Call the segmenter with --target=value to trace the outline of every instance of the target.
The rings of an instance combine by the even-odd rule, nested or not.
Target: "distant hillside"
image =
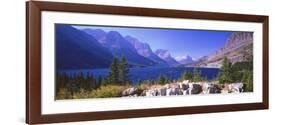
[[[111,63],[113,56],[109,50],[101,45],[95,38],[89,35],[88,34],[70,26],[71,25],[66,25],[58,24],[60,25],[56,25],[55,37],[56,43],[56,67],[59,69],[76,69],[91,68],[95,68],[99,67],[102,68],[109,67]]]
[[[223,58],[226,57],[233,63],[237,62],[248,61],[252,59],[253,57],[253,33],[247,32],[234,32],[228,39],[226,42],[225,46],[219,49],[213,53],[201,59],[190,65],[188,66],[194,66],[213,67],[220,67],[222,62]]]

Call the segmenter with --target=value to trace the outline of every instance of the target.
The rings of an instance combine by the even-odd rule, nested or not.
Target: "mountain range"
[[[112,31],[106,32],[101,29],[78,29],[69,25],[58,24],[55,28],[56,28],[55,34],[56,46],[56,67],[59,69],[77,69],[100,68],[108,68],[110,65],[113,58],[114,57],[120,58],[124,56],[127,60],[130,67],[164,66],[189,66],[210,67],[214,67],[219,68],[221,64],[224,57],[227,57],[232,63],[250,60],[253,58],[253,33],[249,32],[233,32],[226,42],[225,45],[209,55],[204,56],[195,60],[191,57],[187,55],[183,56],[172,57],[169,51],[164,49],[158,49],[153,52],[149,44],[145,42],[141,41],[134,37],[129,35],[124,37],[120,33],[116,31]]]
[[[56,38],[56,65],[58,69],[76,69],[99,68],[108,68],[110,65],[113,58],[114,57],[120,58],[124,56],[127,60],[130,67],[136,67],[159,66],[175,66],[179,64],[171,55],[169,51],[167,50],[160,49],[153,52],[149,44],[139,41],[138,39],[131,36],[127,36],[123,37],[120,33],[116,31],[112,31],[106,32],[100,29],[78,29],[70,25],[56,24],[56,30],[55,34]]]

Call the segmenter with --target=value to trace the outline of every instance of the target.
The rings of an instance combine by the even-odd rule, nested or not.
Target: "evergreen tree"
[[[107,77],[103,79],[101,85],[102,86],[104,86],[108,84],[109,82],[108,81],[108,77]]]
[[[188,71],[184,71],[182,75],[181,80],[192,80],[193,75],[192,72]]]
[[[253,71],[253,62],[251,61],[245,62],[246,61],[242,62],[238,62],[234,63],[231,67],[232,67],[233,77],[233,82],[241,82],[244,75],[245,71]]]
[[[91,90],[91,89],[95,88],[95,84],[93,76],[88,72],[87,73],[86,77],[84,81],[85,83],[84,82],[85,85],[83,89],[87,90]]]
[[[138,86],[142,84],[143,82],[143,81],[139,79],[137,83]]]
[[[60,91],[59,90],[59,89],[64,88],[66,88],[66,86],[70,79],[69,76],[65,73],[58,73],[57,71],[56,76],[56,92]]]
[[[97,82],[93,74],[90,74],[89,78],[88,79],[90,87],[90,90],[95,89],[96,89],[98,85],[97,86]],[[89,89],[88,88],[88,90],[89,90]]]
[[[114,57],[112,61],[112,63],[110,67],[110,72],[108,77],[110,77],[109,81],[112,85],[113,82],[113,84],[117,84],[120,83],[119,78],[119,70],[118,63],[118,59]]]
[[[247,70],[243,72],[242,82],[243,82],[245,86],[244,89],[246,92],[253,92],[253,72],[248,70]]]
[[[83,74],[83,72],[81,72],[76,76],[75,81],[74,85],[75,84],[78,86],[77,89],[81,88],[86,88],[85,85]],[[79,90],[77,90],[77,91],[78,91]]]
[[[225,57],[222,64],[221,68],[221,72],[219,74],[217,79],[219,80],[219,83],[223,84],[227,83],[231,83],[233,80],[233,76],[232,65],[230,61]]]
[[[201,76],[201,72],[199,70],[195,69],[194,70],[193,77],[192,81],[194,82],[198,82],[203,81],[203,77]]]
[[[78,91],[80,87],[76,82],[75,80],[78,80],[79,77],[80,79],[79,75],[74,79],[69,81],[69,83],[67,83],[67,88],[66,86],[68,93],[69,91],[69,95],[67,97],[71,98],[72,99],[73,99],[74,93]]]
[[[162,85],[166,83],[166,80],[165,76],[161,75],[160,75],[158,79],[158,83]]]
[[[102,85],[107,85],[113,83],[112,80],[112,75],[110,71],[109,74],[105,77],[107,78],[104,78],[103,82],[102,80]]]
[[[95,88],[99,88],[103,81],[103,79],[101,75],[98,76],[97,87]]]
[[[165,83],[168,84],[166,83],[171,83],[173,81],[169,79],[170,78],[165,77]]]
[[[127,61],[125,57],[123,56],[121,59],[119,66],[120,72],[120,78],[121,84],[125,85],[128,84],[129,84],[129,70]]]

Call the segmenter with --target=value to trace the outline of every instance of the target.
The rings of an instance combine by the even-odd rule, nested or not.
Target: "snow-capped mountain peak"
[[[194,61],[193,58],[188,55],[184,56],[179,56],[175,57],[175,60],[178,62],[182,64],[188,64],[193,62]]]

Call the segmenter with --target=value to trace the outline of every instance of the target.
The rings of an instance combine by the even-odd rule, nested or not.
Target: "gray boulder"
[[[193,84],[192,87],[191,94],[200,94],[202,91],[202,86],[198,84]]]
[[[238,93],[243,92],[243,83],[233,83],[229,85],[228,85],[231,92]]]
[[[147,90],[145,90],[141,92],[140,96],[146,96],[146,94]]]
[[[180,88],[171,88],[171,90],[169,94],[170,95],[183,95],[183,93]]]
[[[136,87],[133,87],[129,88],[125,90],[122,92],[122,96],[132,96],[137,95],[137,96],[141,95],[142,91],[141,91]]]
[[[183,90],[187,90],[189,87],[189,85],[187,84],[181,84],[181,89]]]
[[[183,95],[188,95],[189,93],[189,91],[188,90],[184,90],[182,91]]]
[[[158,90],[154,89],[148,89],[150,90],[146,90],[145,93],[146,96],[155,96],[159,95],[159,94]]]
[[[166,90],[168,89],[164,88],[160,88],[159,91],[159,95],[162,96],[166,96]]]
[[[215,84],[211,84],[209,87],[209,93],[212,94],[221,93],[221,89],[222,90],[219,86]]]
[[[183,93],[181,89],[179,88],[175,88],[175,95],[183,95]]]

